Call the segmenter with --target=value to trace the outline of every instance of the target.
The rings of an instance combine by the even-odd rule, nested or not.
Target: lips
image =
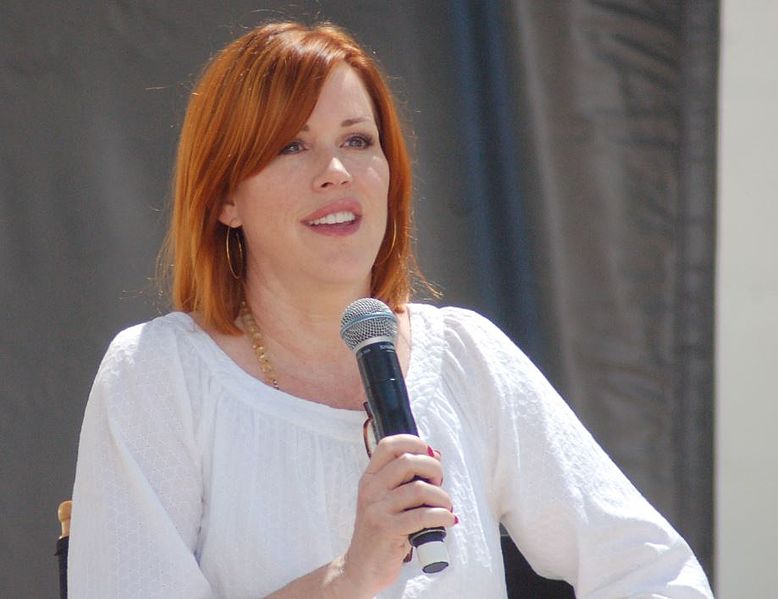
[[[353,199],[348,198],[334,201],[327,204],[302,218],[301,222],[315,232],[340,234],[347,234],[357,229],[362,216],[362,211],[360,203]]]

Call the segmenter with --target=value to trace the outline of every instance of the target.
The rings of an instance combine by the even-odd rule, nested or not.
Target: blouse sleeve
[[[68,587],[70,599],[125,598],[205,599],[213,596],[208,582],[200,570],[195,554],[202,509],[202,482],[199,458],[194,439],[194,419],[174,333],[154,322],[123,331],[111,344],[97,374],[87,405],[80,438],[74,490],[69,557]]]
[[[491,502],[499,518],[527,560],[540,575],[571,582],[579,599],[660,598],[695,599],[712,596],[706,577],[690,548],[667,521],[649,504],[608,457],[534,365],[499,329],[477,314],[463,312],[449,326],[451,351],[466,353],[467,359],[458,358],[458,364],[467,363],[470,393],[487,443],[484,457],[490,476]]]

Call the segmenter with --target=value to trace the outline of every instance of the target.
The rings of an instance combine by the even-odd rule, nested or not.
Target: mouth
[[[325,216],[312,220],[306,221],[307,225],[314,227],[325,225],[341,225],[351,223],[357,220],[357,216],[354,212],[348,211],[341,211],[337,212],[331,213]]]
[[[329,203],[304,217],[301,222],[310,231],[329,236],[342,237],[351,235],[359,229],[362,219],[362,208],[359,202],[352,198],[344,198]]]

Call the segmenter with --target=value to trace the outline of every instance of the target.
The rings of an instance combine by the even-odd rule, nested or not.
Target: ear
[[[218,219],[221,223],[228,227],[241,227],[242,222],[239,216],[237,206],[232,197],[227,197],[222,204]]]

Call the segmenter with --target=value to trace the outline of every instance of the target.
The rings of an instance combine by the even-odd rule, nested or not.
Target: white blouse
[[[69,598],[259,599],[345,552],[352,534],[358,482],[368,461],[361,437],[365,413],[334,408],[297,398],[267,386],[238,367],[188,315],[175,312],[121,332],[112,343],[100,367],[87,405],[80,441],[75,484],[69,559]],[[379,598],[506,598],[499,532],[500,521],[538,573],[571,582],[579,598],[656,597],[691,598],[712,597],[706,578],[688,546],[615,467],[536,368],[506,336],[483,317],[467,310],[410,304],[412,348],[407,383],[420,436],[441,452],[447,490],[461,523],[449,529],[447,543],[452,565],[441,573],[424,575],[415,560],[404,566],[400,578]]]

